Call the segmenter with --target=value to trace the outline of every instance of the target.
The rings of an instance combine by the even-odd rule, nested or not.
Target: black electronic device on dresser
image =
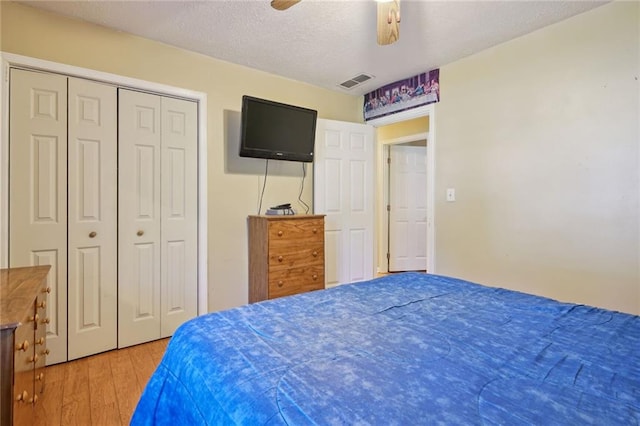
[[[292,207],[290,203],[284,203],[286,204],[282,204],[275,206],[271,207],[264,213],[267,215],[295,215],[295,212]]]

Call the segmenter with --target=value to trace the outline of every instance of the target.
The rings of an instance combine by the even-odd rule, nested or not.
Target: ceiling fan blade
[[[389,45],[399,40],[400,8],[400,0],[391,0],[393,1],[378,2],[377,7],[377,41],[379,45]]]
[[[294,5],[296,4],[301,0],[273,0],[271,1],[271,5],[274,9],[281,10],[285,10]]]

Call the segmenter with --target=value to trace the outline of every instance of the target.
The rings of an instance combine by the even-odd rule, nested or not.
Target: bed
[[[640,317],[582,305],[570,304],[508,290],[488,287],[453,278],[419,273],[403,273],[355,284],[262,302],[199,317],[180,326],[170,341],[164,357],[145,388],[133,416],[131,425],[206,425],[229,424],[271,425],[464,424],[562,424],[635,425],[640,423]]]

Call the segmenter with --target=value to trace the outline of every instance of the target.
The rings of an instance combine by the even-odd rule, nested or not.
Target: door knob
[[[137,231],[137,236],[142,236],[144,233],[144,231],[140,230]]]

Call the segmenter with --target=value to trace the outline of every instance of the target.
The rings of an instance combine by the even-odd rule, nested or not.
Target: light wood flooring
[[[103,425],[107,426],[128,425],[141,393],[150,377],[162,358],[169,339],[165,339],[119,350],[115,350],[69,362],[46,367],[45,372],[45,390],[36,405],[36,425],[79,425],[86,426]]]

